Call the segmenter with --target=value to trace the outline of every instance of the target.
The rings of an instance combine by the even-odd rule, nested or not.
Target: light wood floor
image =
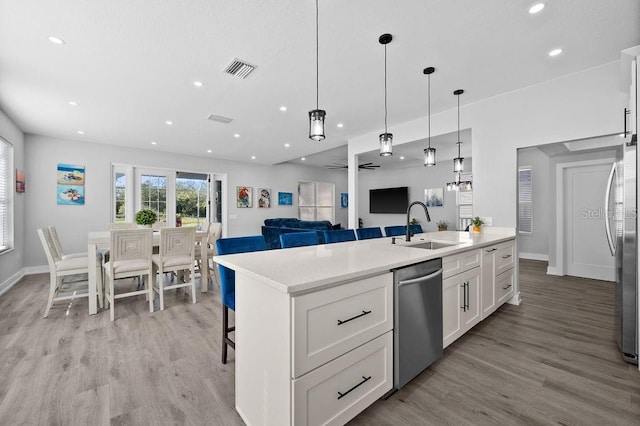
[[[0,298],[0,425],[94,425],[145,424],[234,425],[243,423],[234,410],[234,353],[231,349],[228,365],[220,364],[220,299],[216,284],[212,292],[199,295],[198,303],[193,305],[183,293],[168,292],[165,311],[150,313],[143,297],[116,301],[116,322],[110,322],[107,311],[88,317],[86,299],[54,307],[47,320],[41,318],[47,295],[48,275],[35,275],[26,277]],[[446,349],[443,358],[387,400],[379,400],[351,422],[355,425],[573,424],[578,425],[640,424],[640,371],[621,360],[613,338],[613,283],[545,275],[546,263],[521,260],[522,305],[506,305]]]

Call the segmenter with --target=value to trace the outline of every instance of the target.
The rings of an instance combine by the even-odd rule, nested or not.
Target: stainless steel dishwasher
[[[399,390],[431,364],[442,356],[443,350],[442,299],[442,258],[428,261],[393,270],[394,276],[394,389]]]

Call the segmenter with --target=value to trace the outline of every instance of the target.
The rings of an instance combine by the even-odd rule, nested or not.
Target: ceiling
[[[327,139],[319,143],[308,139],[308,111],[315,108],[315,1],[311,0],[197,0],[166,2],[146,0],[0,0],[0,107],[24,132],[62,139],[102,143],[267,164],[275,164],[344,145],[347,139],[384,128],[384,49],[377,38],[386,31],[395,37],[388,48],[388,124],[392,125],[425,116],[427,79],[421,72],[427,65],[437,68],[432,80],[432,114],[456,107],[453,89],[466,89],[460,100],[462,105],[620,59],[620,50],[640,44],[640,3],[636,0],[615,0],[615,7],[602,0],[547,0],[545,9],[533,16],[528,13],[531,0],[460,0],[456,1],[412,0],[393,2],[386,0],[321,0],[319,8],[319,106],[327,111]],[[243,80],[221,72],[236,57],[258,67]],[[206,120],[210,113],[234,119],[230,124],[223,124]],[[552,58],[546,54],[553,48],[561,47],[564,53]],[[49,35],[65,40],[64,46],[49,42]],[[204,87],[194,87],[193,81],[202,81]]]

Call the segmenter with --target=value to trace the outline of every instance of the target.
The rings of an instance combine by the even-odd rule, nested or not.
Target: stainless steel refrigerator
[[[605,202],[606,226],[606,233],[612,255],[615,256],[616,272],[615,315],[616,339],[625,361],[638,364],[638,328],[637,239],[636,165],[637,161],[636,146],[637,139],[635,135],[631,142],[626,142],[618,151],[617,158],[611,169]]]

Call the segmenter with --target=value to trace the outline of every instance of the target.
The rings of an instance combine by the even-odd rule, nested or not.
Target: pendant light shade
[[[429,147],[425,149],[424,150],[424,166],[435,166],[436,164],[436,149],[434,148]]]
[[[326,114],[326,110],[322,110],[318,108],[319,100],[319,45],[318,4],[318,0],[316,0],[316,109],[309,112],[309,138],[316,141],[321,141],[325,139],[324,126],[324,122]]]
[[[424,166],[436,166],[436,149],[430,146],[430,86],[431,88],[430,82],[431,74],[436,71],[434,67],[427,67],[422,72],[428,76],[428,147],[424,151]]]
[[[379,135],[380,147],[380,156],[391,156],[392,154],[392,147],[393,135],[389,133],[384,133]]]
[[[309,131],[309,138],[316,141],[320,141],[325,139],[324,128],[324,120],[326,115],[326,111],[317,109],[309,112],[309,120],[310,124]]]
[[[461,157],[460,146],[462,143],[460,139],[460,95],[464,93],[464,90],[458,89],[452,93],[457,96],[457,118],[458,122],[457,131],[457,135],[458,157],[453,159],[454,168],[454,172],[458,173],[464,171],[464,158]]]
[[[387,46],[392,40],[392,34],[384,34],[379,37],[379,43],[383,45],[385,50],[384,61],[384,98],[385,120],[385,132],[379,136],[380,144],[380,156],[392,156],[392,147],[393,135],[387,131]]]

